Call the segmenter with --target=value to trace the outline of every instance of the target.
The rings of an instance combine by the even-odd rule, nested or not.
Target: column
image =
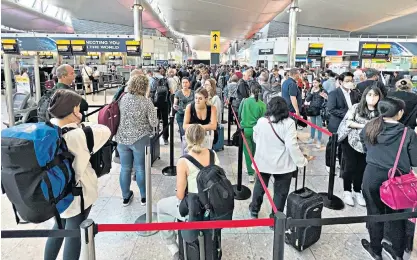
[[[185,65],[186,63],[186,57],[185,42],[183,38],[181,41],[181,46],[182,60],[182,64]]]
[[[34,74],[35,84],[36,98],[36,102],[40,102],[39,101],[41,98],[41,91],[40,80],[39,63],[39,55],[37,52],[34,58]]]
[[[13,90],[12,75],[10,67],[10,55],[5,53],[4,55],[3,53],[4,73],[6,88],[6,95],[7,107],[9,122],[9,126],[14,126],[15,122],[13,107]]]
[[[295,68],[296,52],[297,30],[298,20],[299,7],[298,6],[298,0],[293,0],[289,9],[289,23],[288,44],[288,52],[287,67],[291,68]]]
[[[229,60],[231,66],[232,64],[232,45],[230,42],[229,47]]]
[[[235,46],[235,59],[237,64],[236,65],[239,63],[237,61],[238,59],[237,55],[238,51],[238,42],[236,39]]]
[[[134,3],[133,7],[134,19],[134,31],[135,39],[136,41],[140,41],[140,48],[141,52],[140,56],[136,58],[136,65],[137,67],[141,67],[143,63],[142,64],[143,46],[143,26],[142,15],[143,11],[142,0],[135,0]]]

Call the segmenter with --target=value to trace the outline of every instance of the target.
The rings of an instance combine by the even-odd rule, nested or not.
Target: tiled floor
[[[359,260],[370,259],[361,247],[360,239],[368,237],[365,224],[354,224],[348,225],[324,226],[322,232],[320,240],[314,245],[301,253],[288,246],[285,247],[285,259],[292,260]],[[98,260],[136,260],[171,259],[169,254],[158,234],[147,238],[139,236],[135,233],[99,233],[96,237],[96,254]],[[112,173],[99,179],[99,198],[93,207],[89,217],[97,223],[132,223],[146,210],[140,204],[137,186],[132,181],[132,188],[136,196],[132,204],[128,207],[122,207],[121,193],[119,182],[120,165],[114,163]],[[265,260],[272,259],[273,235],[269,228],[243,228],[224,230],[222,236],[223,259],[238,259]],[[37,260],[42,259],[45,242],[44,238],[31,238],[27,239],[1,239],[1,259],[7,259]],[[166,177],[161,175],[161,171],[169,162],[169,147],[161,145],[161,160],[155,162],[152,169],[153,206],[160,198],[175,195],[175,177]],[[306,186],[317,192],[327,191],[328,177],[324,167],[324,148],[318,150],[312,147],[304,146],[311,150],[311,154],[317,156],[316,160],[310,163],[307,169]],[[40,224],[16,225],[14,219],[10,204],[4,194],[1,199],[1,230],[20,229],[46,229],[52,226],[52,221]],[[218,153],[222,164],[233,184],[237,182],[237,147],[225,147],[224,151]],[[324,208],[323,217],[354,216],[367,214],[365,208],[358,207],[347,207],[340,211],[334,211]],[[234,219],[248,219],[248,212],[247,208],[250,200],[236,202]],[[336,178],[335,187],[335,194],[340,196],[343,190],[341,178]],[[271,209],[266,199],[259,217],[267,217]],[[5,97],[2,95],[2,121],[7,120],[7,112],[5,108]],[[175,161],[180,155],[180,144],[176,135],[175,140]],[[91,104],[100,104],[104,99],[102,94],[93,103],[90,95],[87,101]],[[247,175],[243,175],[243,183],[253,190],[253,185],[248,183]],[[308,132],[300,132],[300,139],[305,140],[308,136]],[[96,121],[95,117],[91,117],[89,121]],[[115,91],[108,91],[109,97]],[[62,250],[59,258],[62,259]],[[295,190],[293,185],[290,190]],[[225,133],[227,137],[227,128]]]

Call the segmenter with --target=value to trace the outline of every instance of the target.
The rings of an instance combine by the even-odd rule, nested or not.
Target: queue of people
[[[218,156],[212,149],[218,139],[223,107],[233,97],[230,106],[236,113],[248,146],[244,145],[244,154],[249,181],[254,183],[252,200],[249,206],[250,217],[257,218],[263,201],[264,190],[258,177],[268,185],[270,178],[274,178],[273,202],[280,212],[284,210],[292,179],[298,168],[305,167],[314,157],[308,156],[300,149],[297,137],[297,121],[289,112],[302,117],[304,112],[316,126],[323,127],[328,116],[327,130],[338,135],[338,157],[344,190],[343,201],[350,206],[358,205],[366,207],[368,214],[385,214],[398,211],[389,208],[381,200],[379,188],[388,178],[388,172],[392,167],[405,128],[410,126],[397,167],[401,173],[408,173],[411,167],[417,167],[417,136],[413,130],[417,124],[416,115],[417,99],[411,91],[411,82],[401,78],[396,84],[397,92],[389,92],[379,83],[374,71],[369,70],[366,81],[357,80],[353,73],[347,72],[337,75],[331,71],[327,72],[328,78],[324,83],[322,78],[314,78],[311,87],[304,72],[294,67],[287,72],[277,68],[270,74],[267,70],[237,67],[232,69],[224,66],[216,69],[200,65],[193,69],[182,68],[177,72],[174,68],[170,68],[167,75],[162,67],[144,74],[142,70],[133,71],[126,87],[122,87],[115,98],[120,108],[120,124],[114,137],[121,164],[120,176],[121,198],[123,206],[129,206],[134,196],[131,186],[132,171],[140,193],[142,206],[146,204],[145,170],[145,146],[149,144],[149,137],[162,121],[164,143],[168,145],[168,116],[175,116],[179,130],[179,136],[186,146],[184,155],[177,163],[176,196],[162,199],[158,202],[158,221],[163,222],[179,220],[185,221],[189,218],[180,212],[179,206],[188,193],[198,193],[197,177],[200,170],[195,161],[204,167],[212,165],[221,166]],[[89,162],[88,143],[81,128],[86,104],[82,97],[68,87],[74,79],[74,72],[67,64],[56,69],[59,83],[47,103],[43,105],[43,111],[53,116],[52,123],[60,127],[71,127],[77,129],[63,135],[74,158],[75,179],[84,192],[84,208],[80,211],[78,198],[61,214],[63,227],[73,229],[86,219],[98,195],[97,177],[94,173]],[[401,260],[404,253],[404,237],[405,221],[392,221],[390,232],[392,246],[382,242],[384,235],[384,224],[371,222],[367,225],[371,241],[362,240],[363,247],[375,259],[381,259],[381,253],[384,248],[394,259]],[[90,124],[94,138],[94,151],[99,150],[111,136],[109,128],[98,124]],[[80,252],[80,238],[66,238],[63,259],[78,259]],[[179,249],[173,230],[160,233],[174,259],[179,259]],[[63,242],[62,238],[49,238],[45,250],[45,259],[55,259]],[[321,131],[316,135],[313,127],[307,144],[315,144],[319,150],[323,141]],[[327,143],[325,166],[329,169],[333,135]],[[256,175],[250,153],[252,154],[260,172],[260,177]],[[217,82],[226,79],[222,90]],[[58,222],[53,228],[58,229]]]

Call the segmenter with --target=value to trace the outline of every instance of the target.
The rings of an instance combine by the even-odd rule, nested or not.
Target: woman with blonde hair
[[[122,192],[123,202],[123,206],[128,206],[133,199],[133,191],[130,190],[131,178],[130,178],[132,169],[134,166],[136,177],[136,181],[140,191],[142,205],[146,205],[145,176],[145,146],[150,143],[149,135],[153,134],[153,129],[158,125],[158,121],[155,107],[149,97],[149,81],[147,77],[142,75],[132,77],[128,82],[128,92],[121,99],[119,103],[120,113],[120,123],[117,132],[115,136],[115,140],[118,144],[117,148],[120,155],[121,170],[119,179]]]
[[[198,193],[197,182],[197,176],[200,171],[199,168],[184,156],[179,159],[177,165],[176,196],[173,196],[162,199],[158,202],[157,207],[158,222],[172,222],[177,219],[182,221],[186,221],[187,217],[182,217],[180,213],[180,203],[185,197],[187,193]],[[211,158],[214,159],[215,166],[220,164],[217,154],[213,151],[206,148],[203,145],[206,133],[206,131],[202,125],[198,124],[193,124],[188,126],[185,134],[185,138],[187,145],[188,154],[204,167],[210,165]],[[171,230],[167,231],[161,231],[161,236],[166,243],[169,250],[173,256],[173,259],[179,259],[179,250],[177,240],[177,235],[175,231]]]
[[[217,94],[216,87],[217,89],[216,82],[214,79],[208,79],[205,81],[204,88],[208,91],[209,95],[209,104],[215,107],[216,107],[217,113],[217,122],[220,122],[221,120],[222,103],[220,98]]]

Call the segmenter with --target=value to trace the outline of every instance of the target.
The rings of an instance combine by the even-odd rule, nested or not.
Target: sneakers
[[[258,219],[258,213],[251,210],[251,206],[249,204],[249,210],[250,218],[253,219]]]
[[[304,143],[308,144],[312,144],[314,141],[314,139],[310,138]]]
[[[379,260],[383,260],[382,255],[378,255],[371,250],[373,249],[371,249],[369,241],[365,239],[362,239],[361,242],[362,245],[365,250],[372,259]]]
[[[353,207],[355,205],[354,202],[352,192],[348,191],[344,191],[343,198],[344,203],[348,205]]]
[[[317,141],[316,146],[317,149],[321,149],[321,141]]]
[[[169,143],[169,141],[164,139],[164,145],[168,145]]]
[[[123,206],[127,206],[130,205],[130,204],[132,201],[134,197],[134,195],[133,191],[130,191],[130,194],[128,198],[124,199],[123,200]]]
[[[330,167],[328,166],[326,166],[326,169],[327,173],[330,173]]]
[[[366,205],[365,199],[364,198],[362,194],[362,192],[355,192],[354,195],[356,202],[361,206],[365,207]]]
[[[393,249],[392,246],[385,242],[382,242],[382,245],[384,253],[392,260],[403,260],[403,257],[400,257],[396,256],[396,254]]]
[[[141,205],[144,206],[146,205],[146,198],[141,198]]]
[[[253,175],[249,175],[249,181],[250,183],[254,183],[255,181],[255,176]]]

